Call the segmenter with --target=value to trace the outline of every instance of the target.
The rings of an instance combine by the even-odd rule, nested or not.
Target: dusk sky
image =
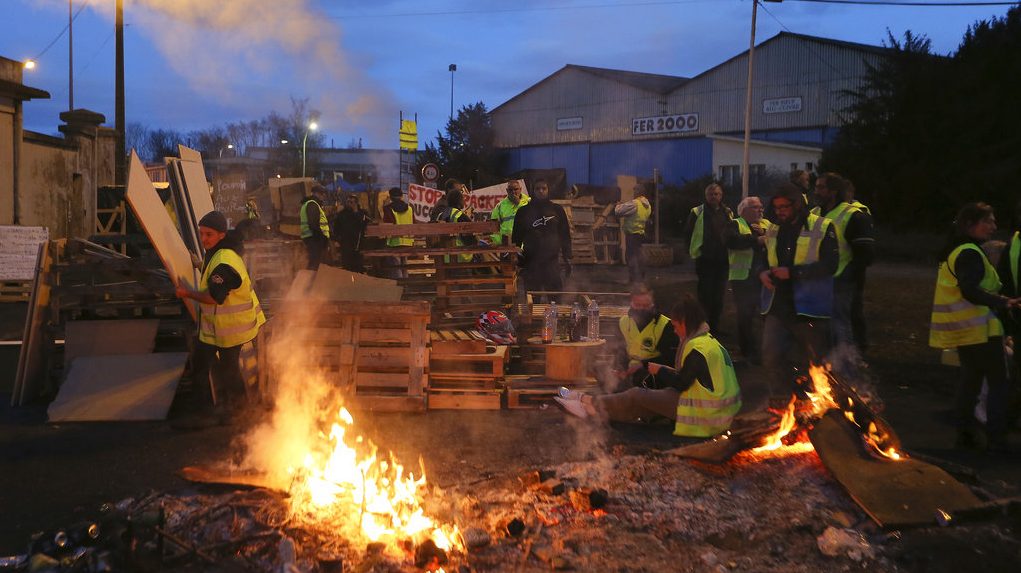
[[[421,145],[443,128],[450,110],[450,64],[454,63],[454,109],[482,100],[490,110],[568,63],[691,77],[747,49],[752,4],[750,0],[377,0],[373,2],[328,0],[125,0],[126,88],[127,121],[183,131],[260,118],[274,110],[287,115],[291,98],[306,98],[323,113],[320,122],[328,143],[341,147],[360,137],[365,147],[396,148],[399,111],[418,116]],[[1005,14],[1009,6],[946,7],[841,5],[790,0],[759,5],[757,42],[787,31],[880,46],[889,31],[900,39],[906,29],[929,37],[937,54],[955,51],[969,24]],[[55,134],[59,113],[68,107],[68,35],[58,38],[68,21],[68,0],[0,0],[0,56],[18,60],[38,58],[37,69],[25,72],[25,84],[49,91],[52,99],[27,102],[25,128]],[[73,0],[73,11],[85,6],[74,22],[74,105],[103,113],[112,127],[114,111],[114,0]]]

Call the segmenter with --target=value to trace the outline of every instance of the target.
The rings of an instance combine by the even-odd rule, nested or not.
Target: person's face
[[[968,229],[968,234],[970,237],[979,241],[987,241],[991,239],[997,228],[995,217],[992,213],[986,217],[975,223]]]
[[[511,182],[507,184],[506,191],[508,199],[513,203],[517,204],[520,200],[522,193],[521,185],[517,182]]]
[[[810,177],[808,172],[803,172],[798,176],[797,183],[802,189],[808,189],[810,182]]]
[[[777,198],[772,201],[772,205],[777,219],[780,223],[789,223],[795,220],[796,210],[792,202],[786,198]]]
[[[640,295],[634,295],[631,297],[630,306],[632,310],[643,312],[648,312],[654,310],[655,307],[653,297],[648,294],[642,294]]]
[[[760,200],[756,199],[749,199],[748,203],[739,215],[749,223],[757,223],[761,221],[764,209]]]
[[[723,195],[722,189],[717,186],[713,186],[705,191],[705,201],[708,206],[716,207],[720,205],[722,201]]]
[[[826,177],[820,177],[816,182],[814,194],[820,204],[827,205],[832,201],[835,196],[835,192],[828,187]]]
[[[675,332],[680,338],[684,338],[686,335],[686,328],[682,320],[675,319],[671,319],[670,321],[673,328]]]
[[[347,209],[354,211],[358,210],[358,199],[354,197],[349,197],[346,201],[345,206],[346,204]]]
[[[547,183],[537,183],[534,189],[534,193],[537,199],[547,199],[549,195],[549,191]]]
[[[205,250],[210,250],[216,246],[227,234],[211,228],[203,226],[199,226],[199,236],[201,244]]]

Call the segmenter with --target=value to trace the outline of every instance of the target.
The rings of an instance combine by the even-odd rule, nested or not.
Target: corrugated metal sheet
[[[833,141],[840,128],[822,126],[815,128],[768,131],[751,133],[753,139],[819,147],[824,147]],[[739,138],[742,134],[734,134]]]

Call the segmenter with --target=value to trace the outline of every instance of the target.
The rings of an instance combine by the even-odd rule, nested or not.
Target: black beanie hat
[[[203,216],[199,222],[199,226],[207,227],[222,233],[227,233],[227,219],[220,211],[212,211]]]

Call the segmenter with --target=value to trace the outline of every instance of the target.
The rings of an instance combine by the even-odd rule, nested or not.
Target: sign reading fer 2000
[[[698,113],[690,113],[688,114],[683,114],[636,118],[632,120],[632,135],[647,135],[664,133],[685,132],[698,131]]]

